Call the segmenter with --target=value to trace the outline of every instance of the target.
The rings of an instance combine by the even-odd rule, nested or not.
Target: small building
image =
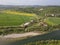
[[[45,16],[50,17],[60,17],[60,14],[45,14]]]
[[[54,14],[45,14],[45,16],[50,17],[54,17],[56,15]]]
[[[60,17],[60,14],[56,14],[56,17]]]
[[[42,8],[40,9],[38,10],[40,11],[45,10]]]
[[[26,26],[27,26],[31,23],[29,22],[28,22],[23,25]]]
[[[30,24],[30,22],[26,22],[28,23],[25,23],[19,26],[22,27],[28,27]]]
[[[46,22],[40,22],[40,25],[43,26],[47,27],[48,26]]]

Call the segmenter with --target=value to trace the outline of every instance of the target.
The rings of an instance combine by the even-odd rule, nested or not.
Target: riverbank
[[[28,32],[26,33],[16,34],[12,34],[1,36],[0,37],[1,38],[20,38],[24,37],[33,36],[44,34],[44,32],[39,33],[37,32]]]

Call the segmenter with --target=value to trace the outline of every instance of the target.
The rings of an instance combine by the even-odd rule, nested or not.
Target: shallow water
[[[17,41],[10,44],[8,45],[23,45],[30,42],[33,42],[41,40],[53,40],[51,39],[56,40],[60,40],[60,30],[56,30],[58,31],[54,31],[50,33],[42,35],[35,36],[27,39]]]
[[[21,45],[25,44],[29,42],[32,42],[40,40],[52,40],[52,39],[56,40],[60,40],[60,30],[56,31],[46,34],[37,36],[36,36],[26,39],[20,41],[16,41],[16,42],[9,44],[12,45]]]

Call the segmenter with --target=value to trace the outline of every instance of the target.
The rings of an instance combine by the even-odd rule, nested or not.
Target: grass
[[[20,12],[14,11],[6,10],[1,12],[8,14],[14,14],[12,15],[16,14],[14,15],[20,15],[31,16],[35,16],[35,14],[34,13],[30,13]]]
[[[48,17],[46,20],[47,23],[51,25],[56,25],[60,24],[60,18],[56,17]]]
[[[26,22],[31,21],[29,20],[36,18],[33,16],[28,16],[24,15],[12,14],[0,13],[0,26],[14,26],[22,24]]]

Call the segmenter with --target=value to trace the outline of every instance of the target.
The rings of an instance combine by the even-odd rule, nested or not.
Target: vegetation
[[[18,8],[15,7],[11,8],[13,7],[9,8],[10,7],[0,9],[1,10],[0,13],[0,34],[6,34],[10,33],[8,34],[13,33],[20,33],[25,32],[38,31],[49,31],[47,32],[52,31],[58,29],[60,29],[60,18],[58,17],[46,17],[45,14],[59,14],[60,10],[60,7],[58,6],[47,6],[45,7],[41,6],[43,7],[38,6],[36,7],[27,7],[23,8],[17,7]],[[31,22],[29,21],[33,20],[37,23],[32,22],[34,23],[30,25],[32,26],[29,26],[26,28],[23,27],[22,29],[20,26],[21,25],[27,22]],[[19,27],[16,28],[12,28],[14,27],[17,26]],[[39,23],[41,22],[44,24]],[[10,29],[9,27],[10,25]],[[42,10],[41,11],[41,9],[42,9]],[[45,21],[45,19],[46,19],[46,20]],[[44,26],[45,25],[47,26]],[[6,26],[6,27],[5,28],[5,26]],[[13,27],[12,27],[12,26],[13,26]]]
[[[0,13],[0,26],[15,26],[20,25],[31,20],[35,18],[34,16],[28,16],[22,15],[12,14]],[[32,15],[33,15],[33,14],[32,13]]]
[[[31,42],[23,45],[60,45],[60,40],[40,40],[42,41]]]
[[[56,17],[48,17],[46,20],[47,23],[51,25],[59,25],[60,23],[60,18]]]
[[[4,6],[6,7],[1,6],[0,9],[0,35],[5,35],[15,33],[22,33],[36,31],[34,32],[38,31],[36,32],[42,32],[40,31],[45,32],[50,32],[48,33],[43,35],[39,35],[34,37],[32,37],[22,40],[18,41],[11,45],[60,45],[60,16],[59,17],[53,16],[47,17],[49,16],[45,16],[45,14],[59,14],[60,15],[60,6],[34,6],[30,7],[32,6],[26,6],[28,7],[22,6],[23,7],[19,6],[15,6],[17,7],[11,6]],[[31,23],[27,26],[25,26],[22,24],[28,23],[26,22],[30,22]],[[23,25],[23,26],[22,28],[21,25]],[[33,22],[30,21],[33,20]],[[59,31],[55,31],[58,30],[59,30]],[[53,31],[55,32],[52,32]]]

